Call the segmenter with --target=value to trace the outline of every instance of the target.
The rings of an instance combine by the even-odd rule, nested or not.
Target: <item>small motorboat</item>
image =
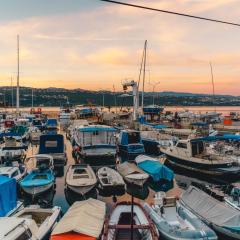
[[[224,197],[225,203],[238,210],[240,210],[240,185],[238,184],[233,184],[232,188],[229,194],[230,195],[228,195]]]
[[[56,226],[51,234],[51,240],[66,240],[70,239],[79,240],[98,240],[102,231],[106,212],[106,205],[104,202],[90,198],[90,199],[83,201],[75,202],[68,210],[63,217]]]
[[[51,156],[38,154],[31,157],[27,158],[26,162],[25,162],[28,169],[30,169],[30,173],[19,183],[21,187],[24,192],[29,194],[35,196],[44,192],[54,187],[55,177],[52,169],[53,167],[53,159]]]
[[[120,240],[131,239],[131,232],[133,235],[133,239],[136,240],[148,239],[149,240],[158,240],[158,233],[156,228],[152,221],[149,217],[147,213],[141,205],[137,203],[125,202],[121,202],[116,204],[109,216],[105,221],[104,228],[104,232],[101,240]],[[132,219],[132,212],[134,217]],[[133,207],[133,213],[131,210]],[[132,231],[130,230],[132,226]]]
[[[14,166],[6,166],[0,167],[0,174],[1,176],[5,176],[10,178],[14,178],[18,184],[21,181],[26,174],[26,169],[24,165],[20,165],[18,166],[12,165]]]
[[[212,230],[197,217],[179,203],[175,197],[166,197],[165,192],[158,192],[155,196],[154,201],[154,205],[150,206],[148,203],[144,203],[143,207],[148,213],[150,217],[153,221],[157,227],[160,234],[164,239],[171,240],[194,240],[192,239],[201,240],[216,240],[218,239],[214,231]]]
[[[73,165],[69,166],[69,167],[66,174],[66,184],[68,188],[74,192],[79,194],[84,195],[91,191],[96,185],[97,183],[97,179],[95,174],[93,170],[90,165],[82,164],[75,164],[77,165]]]
[[[6,217],[10,216],[19,210],[23,207],[23,202],[19,201],[17,201],[17,186],[16,181],[14,178],[10,178],[5,176],[0,176],[0,205],[1,203],[0,212],[0,217]]]
[[[46,239],[49,235],[54,225],[55,225],[59,218],[61,210],[60,208],[55,206],[51,209],[42,209],[38,206],[32,206],[25,208],[20,211],[12,217],[6,217],[0,218],[0,240],[13,240],[26,239],[37,240],[35,239],[41,240]]]
[[[149,177],[149,175],[135,165],[134,163],[125,162],[117,166],[117,169],[124,179],[128,184],[132,184],[141,187],[145,184]]]
[[[200,189],[194,186],[189,186],[187,190],[183,193],[180,199],[180,203],[203,221],[210,227],[219,235],[223,236],[223,239],[240,239],[240,211],[228,205],[224,202],[221,202],[206,193]]]
[[[54,208],[45,209],[42,208],[38,205],[33,205],[26,207],[21,210],[12,216],[22,219],[30,219],[34,222],[35,222],[38,227],[38,228],[34,235],[35,235],[36,239],[44,239],[48,236],[49,236],[53,228],[58,221],[60,217],[61,212],[61,208],[57,206],[52,207]]]
[[[116,171],[108,167],[101,167],[97,172],[97,177],[99,181],[99,187],[101,190],[113,193],[113,192],[115,193],[122,192],[124,189],[125,191],[125,183],[121,175]]]
[[[30,130],[30,139],[31,143],[38,143],[40,141],[40,137],[42,133],[41,132],[39,128],[37,127],[31,127]]]

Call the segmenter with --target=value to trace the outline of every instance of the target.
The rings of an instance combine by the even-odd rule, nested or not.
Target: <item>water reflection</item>
[[[65,197],[67,201],[70,206],[75,202],[77,201],[81,201],[86,200],[90,198],[94,198],[97,199],[98,194],[96,188],[94,188],[86,194],[85,195],[81,195],[74,192],[70,190],[70,189],[66,187],[64,191],[65,195]]]
[[[43,208],[49,208],[53,207],[53,200],[56,192],[55,189],[50,190],[42,194],[40,194],[34,197],[31,196],[23,193],[22,195],[23,201],[25,206],[29,205],[33,205],[35,204],[39,205]]]

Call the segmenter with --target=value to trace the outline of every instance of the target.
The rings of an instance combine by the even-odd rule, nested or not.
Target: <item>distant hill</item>
[[[32,100],[32,91],[33,93],[33,101],[35,106],[43,105],[46,106],[60,106],[65,104],[69,101],[72,105],[81,104],[93,104],[109,106],[114,106],[116,101],[118,106],[132,106],[132,102],[133,100],[131,96],[127,97],[120,97],[124,92],[113,92],[101,90],[101,91],[86,90],[78,88],[79,89],[68,89],[51,87],[47,88],[40,88],[20,87],[20,106],[31,106]],[[214,104],[220,106],[240,106],[240,97],[228,95],[216,95],[214,103],[211,94],[177,92],[169,91],[162,92],[145,92],[144,103],[145,105],[153,103],[153,95],[155,104],[170,106],[207,106],[211,106]],[[13,105],[15,105],[16,88],[7,87],[0,87],[0,105],[11,106],[12,102],[12,91],[13,93]],[[141,92],[140,94],[140,103],[141,101]]]

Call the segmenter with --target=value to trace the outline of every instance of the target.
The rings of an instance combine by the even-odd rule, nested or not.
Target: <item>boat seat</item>
[[[163,206],[166,207],[175,207],[176,205],[176,198],[174,197],[164,197],[163,200]]]

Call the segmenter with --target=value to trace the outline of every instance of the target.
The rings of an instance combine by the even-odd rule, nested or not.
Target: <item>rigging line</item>
[[[101,1],[115,4],[127,6],[129,7],[133,7],[142,9],[147,10],[159,12],[176,15],[185,17],[194,18],[200,20],[210,21],[212,22],[224,24],[236,26],[240,27],[240,24],[232,22],[225,21],[216,19],[209,18],[192,15],[178,12],[171,11],[154,8],[144,6],[140,5],[133,4],[122,2],[110,0],[99,0]]]

